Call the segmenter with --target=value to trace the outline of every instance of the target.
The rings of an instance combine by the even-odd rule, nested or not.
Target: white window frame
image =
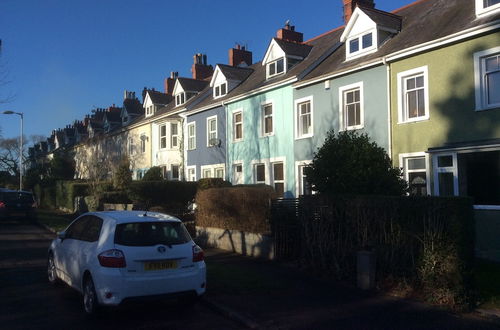
[[[140,136],[140,147],[141,153],[145,153],[146,151],[146,143],[147,137],[145,133],[141,133]]]
[[[133,137],[129,137],[128,140],[128,153],[129,155],[133,155],[135,154],[135,150]]]
[[[177,94],[176,93],[175,98],[176,106],[178,106],[184,104],[186,101],[186,94],[185,92],[181,92]]]
[[[500,3],[490,6],[484,7],[484,5],[483,0],[475,0],[475,8],[476,16],[479,17],[483,17],[488,15],[495,14],[499,11],[500,11]]]
[[[167,147],[167,124],[165,123],[163,123],[158,125],[159,143],[159,149],[166,149]],[[162,133],[162,127],[165,127],[165,133],[163,136]],[[164,140],[164,146],[162,146],[162,140]]]
[[[204,172],[208,172],[210,173],[210,177],[209,178],[216,178],[216,170],[221,169],[223,170],[223,175],[222,179],[225,179],[226,170],[225,169],[225,163],[218,163],[220,164],[216,164],[204,165],[200,167],[201,173],[201,178],[208,178],[203,175],[206,173]]]
[[[274,135],[275,123],[275,111],[274,102],[272,101],[261,102],[261,109],[260,113],[261,121],[260,119],[261,125],[261,137],[273,136]],[[272,123],[272,129],[270,133],[266,133],[265,130],[265,119],[269,117],[271,117]],[[271,116],[265,116],[265,107],[270,105],[271,106],[272,112]]]
[[[207,178],[213,178],[212,168],[211,167],[203,166],[201,168],[201,177],[202,179]],[[208,172],[210,176],[205,176],[205,173]]]
[[[171,122],[170,125],[170,145],[171,149],[178,149],[179,147],[179,123],[175,122]],[[177,134],[173,134],[173,127],[176,126],[177,132]],[[175,140],[175,144],[174,142]]]
[[[232,184],[244,184],[244,166],[242,161],[234,161],[232,165]],[[241,182],[237,182],[235,175],[237,166],[241,166]]]
[[[500,55],[500,46],[474,53],[474,68],[475,90],[475,111],[487,110],[500,107],[500,103],[495,103],[491,105],[487,104],[487,99],[484,72],[485,74],[485,66],[484,59],[496,55]]]
[[[430,164],[429,159],[429,154],[425,152],[414,152],[412,153],[403,153],[399,154],[399,167],[403,169],[403,176],[407,183],[409,183],[409,173],[414,172],[421,172],[421,170],[409,170],[407,165],[409,159],[425,157],[425,163],[426,169],[425,167],[426,179],[426,186],[427,194],[431,196],[431,169],[429,165]]]
[[[181,179],[181,168],[180,164],[171,164],[170,167],[170,178],[168,179],[175,181],[180,181]],[[177,166],[177,178],[174,178],[173,173],[174,173],[173,168],[174,170],[174,166]]]
[[[304,167],[309,166],[312,162],[312,160],[304,160],[302,161],[296,161],[295,163],[295,167],[296,173],[295,171],[296,197],[303,195],[304,186],[303,188],[302,184],[302,176],[301,169]],[[314,190],[313,192],[312,190],[312,194],[315,194]]]
[[[243,141],[244,134],[243,129],[243,113],[242,109],[237,109],[232,112],[232,116],[233,120],[232,119],[233,125],[233,142],[239,142]],[[236,137],[236,133],[237,131],[236,129],[237,125],[241,125],[241,137],[239,138]],[[237,115],[240,114],[241,116],[241,120],[240,122],[236,122],[236,115]]]
[[[220,178],[224,180],[225,178],[225,167],[214,167],[214,176],[212,177],[216,178]],[[222,176],[217,176],[217,172],[219,171],[222,170]]]
[[[215,86],[214,85],[213,92],[213,98],[215,99],[220,98],[226,95],[227,95],[228,91],[228,86],[227,82],[224,82],[219,84]],[[222,86],[225,85],[225,92],[226,93],[222,94]]]
[[[446,153],[438,153],[434,154],[432,158],[434,173],[434,195],[440,196],[439,185],[439,173],[453,173],[453,184],[454,196],[458,196],[459,192],[458,177],[458,164],[457,162],[458,158],[456,152],[452,153],[448,152]],[[438,158],[444,156],[451,156],[452,158],[453,165],[448,167],[438,167]]]
[[[270,167],[271,175],[270,179],[272,187],[276,190],[275,185],[276,183],[280,183],[283,184],[283,196],[279,198],[284,198],[286,194],[287,190],[286,189],[286,165],[284,160],[281,160],[279,161],[270,162]],[[275,179],[275,171],[274,166],[277,164],[281,164],[282,166],[283,175],[283,179],[279,180],[280,179]]]
[[[196,178],[196,167],[195,165],[193,166],[187,166],[186,171],[186,177],[187,181],[193,182],[197,181]],[[189,172],[192,171],[192,174]]]
[[[267,64],[266,67],[266,77],[267,79],[286,73],[287,70],[286,69],[287,65],[286,56],[275,59]],[[278,68],[277,64],[279,60],[283,60],[283,71],[279,72],[277,72],[277,68]],[[271,66],[274,66],[275,68],[275,72],[274,74],[270,74],[270,70]]]
[[[306,96],[308,97],[301,98],[294,101],[295,107],[294,105],[295,113],[295,135],[296,139],[300,139],[309,138],[314,135],[313,106],[313,96]],[[309,112],[310,120],[310,132],[304,135],[301,131],[302,125],[302,121],[303,117],[300,112],[300,105],[309,102],[310,114]]]
[[[188,139],[187,150],[195,150],[196,148],[196,122],[191,122],[187,124],[187,137]],[[192,126],[193,133],[194,134],[190,135],[190,129]]]
[[[253,176],[253,180],[254,184],[268,184],[269,182],[268,167],[267,163],[263,162],[255,162],[257,163],[252,163]],[[260,165],[264,166],[264,181],[258,181],[257,178],[257,166],[261,166]]]
[[[351,60],[357,58],[376,52],[378,48],[378,32],[376,28],[375,29],[371,29],[350,37],[350,38],[346,40],[346,61]],[[362,45],[362,37],[369,34],[372,34],[372,45],[363,49]],[[351,52],[350,46],[352,40],[357,40],[359,46],[357,51]]]
[[[339,87],[339,131],[352,130],[360,129],[364,128],[364,92],[363,87],[364,85],[362,81],[358,82],[345,86]],[[347,126],[346,114],[345,109],[345,101],[344,94],[355,89],[359,89],[360,95],[360,124],[352,126]]]
[[[207,147],[212,147],[214,146],[210,144],[210,140],[213,139],[210,137],[212,133],[215,133],[215,137],[212,138],[214,139],[218,139],[218,124],[217,115],[215,115],[213,116],[207,117],[206,122],[207,141]],[[210,122],[212,121],[215,120],[215,131],[211,131],[210,128]]]
[[[428,66],[424,66],[398,73],[397,76],[397,89],[398,111],[398,124],[422,121],[429,120],[430,116],[429,97],[429,91]],[[410,78],[419,75],[423,75],[424,81],[424,97],[425,115],[423,116],[412,118],[408,118],[407,108],[406,101],[406,89],[405,82],[407,78]]]

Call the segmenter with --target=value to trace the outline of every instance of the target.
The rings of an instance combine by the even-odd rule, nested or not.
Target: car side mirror
[[[61,241],[65,239],[66,238],[66,234],[63,230],[62,232],[57,233],[57,236]]]

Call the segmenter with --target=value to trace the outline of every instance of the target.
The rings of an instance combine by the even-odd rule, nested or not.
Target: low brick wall
[[[274,241],[271,236],[234,230],[228,230],[210,227],[202,227],[196,226],[196,241],[203,247],[213,247],[234,252],[239,254],[268,259],[274,259]]]

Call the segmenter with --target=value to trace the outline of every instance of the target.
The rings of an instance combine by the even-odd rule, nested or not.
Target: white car
[[[160,213],[140,211],[111,211],[107,212],[92,212],[82,215],[75,220],[51,243],[48,253],[48,279],[52,284],[61,280],[82,293],[85,312],[91,314],[95,312],[99,305],[116,306],[127,300],[155,296],[183,296],[197,298],[205,293],[206,283],[206,269],[203,250],[194,243],[181,221],[174,217]]]

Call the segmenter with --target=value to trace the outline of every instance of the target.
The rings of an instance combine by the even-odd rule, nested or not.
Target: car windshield
[[[190,241],[190,236],[182,223],[178,222],[138,222],[136,223],[131,223],[119,224],[116,228],[114,242],[117,244],[127,246],[153,246],[159,244],[168,245],[183,244]]]

